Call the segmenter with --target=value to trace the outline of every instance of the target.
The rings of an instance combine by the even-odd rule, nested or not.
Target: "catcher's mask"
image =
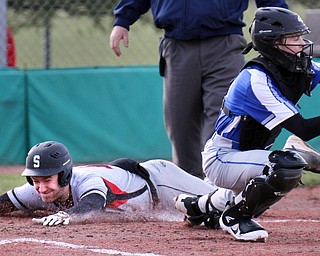
[[[250,43],[244,51],[244,53],[248,53],[252,48],[258,51],[263,56],[267,58],[275,64],[283,67],[292,72],[307,72],[305,73],[311,72],[311,61],[313,53],[313,42],[303,38],[304,43],[299,45],[293,44],[296,46],[302,46],[302,49],[296,53],[290,53],[279,49],[279,45],[282,45],[286,47],[291,45],[286,43],[288,37],[302,36],[310,33],[310,29],[305,24],[299,15],[287,9],[278,7],[263,7],[256,10],[255,17],[249,29],[251,37],[252,43]]]
[[[60,186],[65,186],[69,184],[71,178],[72,172],[72,159],[69,153],[67,148],[62,144],[57,142],[51,141],[48,141],[37,144],[30,149],[26,158],[26,169],[22,172],[21,176],[26,176],[27,181],[33,186],[33,182],[31,177],[36,176],[47,177],[58,173],[58,182]]]

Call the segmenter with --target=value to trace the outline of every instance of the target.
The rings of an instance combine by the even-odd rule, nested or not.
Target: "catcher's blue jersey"
[[[216,133],[233,141],[232,147],[239,150],[240,132],[240,125],[241,116],[250,116],[261,123],[262,125],[271,130],[287,119],[298,113],[297,107],[283,95],[275,84],[275,81],[270,78],[259,66],[252,66],[243,70],[233,82],[225,98],[224,103],[227,108],[232,114],[229,118],[224,111],[221,111],[215,127]],[[320,64],[312,62],[312,67],[315,73],[311,88],[312,91],[320,81]]]

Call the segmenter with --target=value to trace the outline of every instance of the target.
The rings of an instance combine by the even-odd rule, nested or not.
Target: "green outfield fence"
[[[56,140],[65,144],[70,150],[75,162],[85,162],[106,161],[119,157],[130,157],[136,159],[162,158],[171,159],[171,146],[164,129],[162,103],[162,79],[159,75],[157,64],[159,60],[158,46],[160,37],[164,31],[155,28],[150,11],[141,17],[130,29],[130,46],[127,50],[121,43],[123,55],[117,58],[108,45],[108,39],[113,26],[113,9],[119,0],[88,0],[84,1],[76,0],[29,0],[0,0],[0,137],[1,141],[0,154],[0,164],[23,164],[28,150],[32,145],[45,140]],[[318,0],[288,0],[290,8],[314,23],[313,31],[318,32],[317,18],[306,15],[306,8],[320,8]],[[315,99],[311,100],[304,97],[299,104],[304,115],[313,116],[318,114],[319,104],[316,99],[319,90],[315,90]],[[249,0],[249,7],[244,16],[244,20],[247,25],[244,29],[245,37],[249,38],[248,28],[256,9],[255,0]],[[287,134],[283,133],[277,141],[275,147],[280,148],[284,142]],[[310,143],[320,150],[320,141],[316,139]],[[248,54],[247,59],[254,57]],[[16,68],[1,68],[8,66]]]
[[[139,160],[158,158],[171,159],[171,146],[164,128],[162,104],[162,79],[159,75],[157,66],[150,67],[100,68],[84,68],[37,70],[0,69],[1,92],[0,97],[0,136],[1,140],[0,155],[0,165],[24,164],[26,154],[30,147],[39,142],[47,140],[55,140],[63,143],[69,148],[75,162],[102,162],[121,157],[128,157]],[[319,89],[315,89],[311,98],[304,96],[299,103],[302,115],[310,117],[319,115],[320,103],[317,99],[320,95]],[[282,148],[289,133],[283,132],[277,140],[273,148]],[[309,143],[320,151],[320,139],[316,138]]]
[[[25,71],[10,69],[4,69],[0,71],[1,90],[0,103],[0,118],[1,122],[0,131],[1,144],[0,151],[0,164],[24,164],[27,150],[36,143],[47,140],[54,140],[64,143],[69,149],[75,162],[87,162],[106,161],[121,157],[128,157],[136,159],[162,158],[167,159],[171,157],[171,147],[164,129],[162,103],[162,80],[159,75],[157,67],[130,67],[126,68],[86,68],[66,69],[32,70]]]

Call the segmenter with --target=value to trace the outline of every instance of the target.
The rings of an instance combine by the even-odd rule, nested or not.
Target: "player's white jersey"
[[[91,193],[97,193],[107,199],[108,189],[113,190],[114,193],[123,194],[133,192],[143,188],[146,184],[145,180],[134,174],[114,166],[107,165],[89,165],[74,167],[72,173],[70,184],[72,197],[74,206],[75,204],[76,206],[83,197]],[[56,212],[59,208],[53,203],[44,203],[41,199],[39,195],[32,186],[27,183],[8,192],[9,198],[19,210],[28,211],[32,211],[36,209],[51,209]],[[118,202],[114,204],[118,206],[126,202]]]
[[[135,174],[115,166],[111,166],[106,163],[101,165],[86,165],[73,168],[72,177],[70,183],[72,197],[74,207],[78,204],[83,197],[92,193],[102,195],[106,201],[106,207],[123,210],[152,209],[152,199],[150,191],[146,181],[142,178]],[[170,208],[174,211],[174,203],[173,198],[182,193],[186,193],[194,195],[205,194],[212,192],[216,188],[211,185],[198,178],[190,175],[169,161],[163,160],[151,160],[140,164],[149,172],[151,180],[155,186],[160,200],[160,206],[166,209]],[[58,205],[51,203],[44,203],[34,188],[28,183],[24,185],[13,189],[8,192],[9,198],[18,209],[24,211],[31,211],[45,209],[56,211],[61,210]]]

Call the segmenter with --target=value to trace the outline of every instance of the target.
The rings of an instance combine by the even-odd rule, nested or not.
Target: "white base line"
[[[3,245],[13,243],[20,243],[31,242],[35,243],[46,244],[55,245],[59,247],[63,247],[82,250],[90,251],[100,253],[112,255],[137,256],[162,256],[158,254],[146,253],[132,253],[119,251],[115,250],[105,249],[99,249],[98,247],[94,246],[77,245],[63,242],[59,242],[50,240],[45,240],[30,238],[18,238],[16,239],[10,239],[0,240],[0,245]]]
[[[146,253],[131,253],[108,249],[101,249],[95,246],[76,245],[74,244],[49,240],[36,239],[32,238],[18,238],[16,239],[10,239],[0,240],[0,245],[2,245],[14,243],[20,243],[31,242],[35,243],[46,244],[55,245],[59,247],[64,247],[69,248],[89,251],[106,254],[112,255],[135,256],[162,256],[158,254]],[[271,220],[258,220],[258,222],[271,223],[276,223],[297,222],[305,222],[320,223],[320,220],[304,219],[275,219]]]
[[[280,219],[276,220],[278,219],[275,219],[271,220],[257,220],[257,222],[274,223],[272,222],[277,223],[294,222],[305,222],[320,223],[320,220],[304,219]]]

